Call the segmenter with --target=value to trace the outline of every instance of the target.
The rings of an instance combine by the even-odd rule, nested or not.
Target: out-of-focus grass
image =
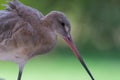
[[[75,57],[76,56],[54,56],[53,53],[52,54],[42,55],[35,58],[34,58],[27,63],[24,69],[23,76],[22,75],[22,80],[91,80],[86,72],[79,62]],[[102,58],[88,57],[84,56],[85,61],[87,64],[90,70],[95,78],[95,80],[120,80],[119,73],[120,75],[120,69],[119,71],[120,65],[120,59],[108,58]],[[18,72],[18,70],[17,65],[10,62],[5,62],[1,61],[0,64],[0,78],[2,78],[6,80],[16,80]]]

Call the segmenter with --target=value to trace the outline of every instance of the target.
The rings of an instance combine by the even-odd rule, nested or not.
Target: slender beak
[[[80,54],[79,53],[72,39],[70,33],[68,36],[64,37],[64,39],[70,48],[71,48],[75,55],[81,63],[82,65],[85,69],[91,78],[93,80],[94,80],[94,79],[91,73],[87,67],[87,66],[84,61]]]

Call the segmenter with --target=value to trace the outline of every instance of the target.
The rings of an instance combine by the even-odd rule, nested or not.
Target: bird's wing
[[[39,24],[40,18],[41,18],[44,16],[37,11],[36,10],[24,5],[16,0],[12,1],[14,2],[10,2],[8,7],[7,10],[6,10],[1,11],[0,9],[0,46],[1,48],[1,43],[6,45],[5,42],[5,41],[9,41],[9,43],[15,42],[16,39],[17,42],[21,42],[17,44],[19,44],[24,43],[22,44],[28,43],[29,45],[30,39],[32,42],[33,38],[30,36],[33,36],[33,33],[35,33],[32,26],[33,26],[32,23],[35,24],[37,24],[37,21]]]
[[[19,29],[19,28],[24,26],[29,26],[29,28],[32,24],[36,24],[39,23],[41,17],[42,19],[43,15],[38,11],[37,10],[30,7],[26,6],[17,0],[13,0],[13,1],[8,3],[7,9],[2,11],[1,9],[0,12],[0,42],[2,41],[6,38],[7,38],[11,37],[12,33]],[[27,25],[26,24],[27,22]]]
[[[0,49],[4,49],[2,48],[7,49],[9,45],[11,47],[16,47],[16,45],[19,46],[24,46],[25,44],[31,46],[33,45],[28,43],[32,43],[34,39],[34,35],[33,37],[34,32],[33,28],[28,22],[24,22],[26,21],[22,18],[18,16],[19,15],[13,12],[4,10],[5,11],[0,11]]]
[[[13,31],[14,28],[15,30],[15,25],[19,22],[21,21],[20,17],[16,14],[12,12],[8,11],[4,10],[6,11],[0,11],[0,42],[4,40],[6,38],[12,37],[11,36],[11,35]]]

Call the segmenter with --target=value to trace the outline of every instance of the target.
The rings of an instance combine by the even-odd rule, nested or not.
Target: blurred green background
[[[55,10],[64,12],[66,16],[67,16],[71,23],[72,29],[71,33],[76,45],[84,59],[90,70],[95,78],[95,80],[120,80],[120,0],[69,0],[19,0],[25,4],[35,8],[42,12],[45,15],[51,11]],[[91,80],[90,78],[84,69],[71,51],[61,38],[59,38],[58,43],[54,50],[52,50],[49,54],[43,55],[38,56],[29,61],[26,65],[23,73],[22,80]],[[18,72],[18,66],[14,63],[12,62],[8,62],[0,61],[0,80],[4,79],[7,80],[16,80]],[[6,0],[0,0],[0,4],[6,4]],[[0,5],[0,9],[5,9],[5,7]]]

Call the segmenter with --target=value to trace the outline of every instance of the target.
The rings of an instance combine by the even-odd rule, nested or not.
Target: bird
[[[18,75],[17,80],[21,80],[23,70],[26,63],[31,59],[36,56],[50,52],[55,46],[57,42],[57,36],[59,36],[65,40],[65,41],[72,50],[87,72],[91,78],[91,80],[94,80],[94,78],[91,73],[84,61],[76,47],[70,33],[71,29],[71,25],[70,22],[63,12],[57,11],[52,11],[47,14],[48,15],[43,15],[41,12],[36,9],[23,4],[23,3],[18,0],[12,0],[7,3],[7,6],[5,10],[0,10],[0,60],[7,61],[11,61],[16,63],[19,67],[19,71]]]

